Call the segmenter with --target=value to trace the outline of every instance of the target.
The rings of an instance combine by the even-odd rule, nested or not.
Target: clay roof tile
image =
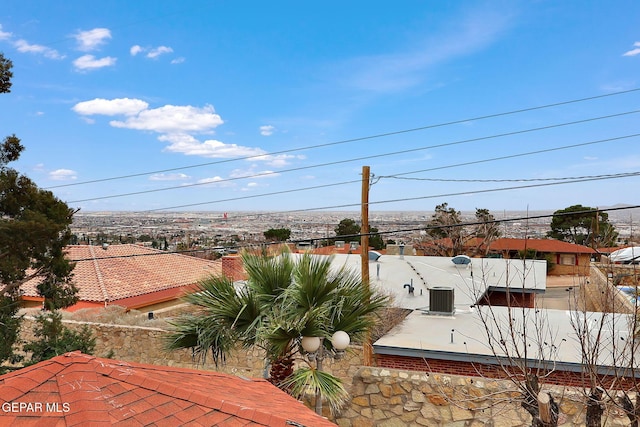
[[[277,426],[286,427],[288,418],[306,426],[322,427],[334,425],[264,380],[248,380],[222,373],[121,362],[88,356],[75,351],[0,377],[0,401],[55,402],[61,407],[68,405],[68,411],[56,413],[48,412],[40,417],[24,414],[9,414],[16,425],[41,419],[56,426],[87,425],[178,425],[182,424],[199,425]],[[9,417],[0,417],[0,425],[6,424]],[[27,386],[37,385],[28,391]]]

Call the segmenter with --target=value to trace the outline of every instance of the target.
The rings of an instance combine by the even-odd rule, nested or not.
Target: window
[[[560,260],[559,264],[564,265],[576,265],[576,255],[572,254],[560,254]]]

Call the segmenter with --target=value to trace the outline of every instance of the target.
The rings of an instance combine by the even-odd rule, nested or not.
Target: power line
[[[580,180],[594,178],[611,178],[612,176],[621,175],[618,177],[636,176],[639,172],[634,172],[630,173],[610,174],[596,175],[592,175],[572,177],[537,178],[525,179],[451,179],[429,178],[418,178],[391,176],[381,176],[377,178],[390,178],[406,180],[428,181],[437,182],[458,182],[477,183],[500,182],[528,182],[551,181]]]
[[[209,204],[240,200],[284,194],[317,189],[337,186],[356,183],[360,183],[360,180],[353,180],[349,181],[334,183],[314,186],[266,193],[254,195],[236,197],[207,202],[203,202],[181,205],[168,208],[163,208],[144,211],[145,212],[160,210],[165,210],[197,206],[205,204]]]
[[[449,126],[463,123],[507,116],[516,114],[583,102],[626,94],[640,91],[640,87],[632,89],[605,94],[559,102],[526,108],[491,114],[462,119],[419,127],[383,133],[349,139],[297,148],[266,153],[258,155],[254,155],[203,163],[192,165],[137,173],[99,179],[70,183],[47,187],[44,189],[51,189],[89,184],[130,178],[201,167],[232,162],[242,160],[249,160],[263,157],[302,151],[368,140],[437,128]]]
[[[640,109],[621,113],[584,119],[580,120],[509,132],[450,142],[403,150],[336,161],[301,167],[291,168],[275,172],[271,171],[245,176],[228,178],[215,181],[216,184],[243,179],[262,177],[284,173],[322,167],[331,166],[365,160],[402,154],[406,154],[431,149],[451,146],[516,135],[584,123],[627,115],[639,113]],[[164,191],[189,188],[197,186],[213,184],[211,182],[202,182],[191,184],[167,187],[156,189],[110,195],[70,201],[67,203],[76,203],[122,197],[145,194]]]
[[[504,191],[560,185],[583,182],[595,181],[613,179],[626,178],[640,175],[640,171],[621,174],[603,175],[595,177],[586,177],[582,179],[575,179],[558,182],[526,185],[479,190],[451,193],[396,199],[369,202],[369,205],[379,204],[396,203],[405,201],[409,201],[469,195],[479,194]],[[303,212],[318,211],[332,209],[350,208],[360,206],[360,203],[352,203],[348,204],[336,205],[281,211],[276,212],[280,214],[296,213]],[[172,209],[172,208],[157,209],[144,211],[145,212],[151,212]],[[261,213],[242,217],[247,218],[253,216],[261,216],[266,214]]]
[[[507,187],[490,189],[469,191],[436,195],[397,199],[374,202],[369,203],[373,204],[394,203],[404,201],[409,201],[426,199],[440,197],[450,197],[455,196],[479,194],[520,189],[535,188],[574,183],[614,179],[631,177],[640,175],[640,172],[631,172],[622,174],[606,175],[599,177],[595,177],[580,179],[569,180],[561,182],[534,184],[519,186]]]
[[[343,238],[390,234],[404,233],[420,231],[426,231],[434,229],[465,227],[488,224],[498,224],[508,222],[521,221],[537,219],[551,218],[555,216],[561,216],[580,215],[592,213],[607,212],[634,209],[640,208],[640,205],[629,206],[601,209],[592,209],[580,211],[568,212],[560,212],[551,214],[529,215],[523,217],[519,217],[496,219],[489,221],[478,221],[444,225],[427,225],[419,227],[381,231],[372,233],[343,235],[335,236],[331,237],[332,240]],[[158,251],[157,253],[135,254],[113,256],[82,258],[70,260],[70,262],[75,262],[124,258],[130,258],[161,255],[198,253],[210,251],[210,249],[198,249],[194,250],[172,251]],[[279,245],[289,243],[293,244],[318,240],[326,240],[326,238],[308,238],[304,239],[299,239],[286,242],[268,242],[257,244],[231,246],[228,248],[241,249],[251,248],[256,246]]]
[[[531,155],[544,153],[583,146],[640,136],[640,134],[634,134],[620,137],[616,137],[602,140],[593,141],[548,149],[522,153],[507,156],[503,156],[462,163],[454,164],[408,172],[385,176],[378,176],[377,179],[390,178],[394,178],[401,179],[400,176],[423,172],[469,165],[474,164],[489,162]],[[229,199],[225,199],[180,205],[147,210],[145,212],[159,211],[198,206],[217,203],[234,200],[241,200],[255,197],[259,197],[262,195],[253,195],[251,196],[246,196]],[[309,189],[315,189],[321,186],[316,186],[283,191],[282,193],[298,191],[303,191]],[[325,185],[328,187],[334,185],[341,185],[360,181],[346,181],[338,183]],[[279,193],[267,193],[267,195],[280,194]]]
[[[500,160],[504,160],[531,155],[552,152],[567,149],[593,145],[605,142],[617,141],[622,139],[633,138],[640,136],[640,134],[632,134],[623,136],[604,139],[575,144],[528,152],[479,160],[435,167],[415,171],[407,172],[386,176],[381,176],[378,178],[395,178],[404,175],[426,172],[470,165],[490,162]]]

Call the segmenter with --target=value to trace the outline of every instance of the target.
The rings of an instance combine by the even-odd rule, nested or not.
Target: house
[[[325,427],[336,426],[265,380],[243,378],[216,372],[140,364],[94,357],[74,351],[0,377],[0,425],[95,426],[131,426],[226,425],[258,427],[263,426],[309,426]]]
[[[65,250],[67,258],[75,263],[73,274],[73,281],[78,289],[79,302],[67,309],[73,311],[83,308],[96,308],[117,305],[131,309],[151,311],[177,304],[185,293],[195,289],[199,281],[211,275],[221,274],[223,264],[219,261],[212,261],[131,244],[105,246],[77,245],[68,246]],[[21,287],[23,304],[27,307],[42,306],[42,299],[37,292],[37,279],[33,279]]]
[[[493,255],[508,259],[515,259],[522,258],[522,253],[529,252],[542,259],[546,259],[550,264],[549,275],[588,275],[591,261],[596,257],[597,253],[594,249],[586,246],[550,239],[530,239],[500,238],[490,243],[488,250],[489,256]]]

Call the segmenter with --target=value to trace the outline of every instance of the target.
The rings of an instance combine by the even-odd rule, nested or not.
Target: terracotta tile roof
[[[527,239],[505,238],[501,238],[492,242],[489,247],[490,251],[500,251],[515,250],[519,251],[527,249],[533,249],[539,252],[554,253],[565,253],[578,254],[583,253],[592,254],[597,252],[593,249],[586,246],[550,239]]]
[[[310,427],[336,426],[264,380],[250,380],[221,373],[115,361],[73,352],[57,357],[0,377],[0,425],[79,426],[189,425],[280,426],[298,425]]]
[[[76,262],[73,280],[79,290],[80,301],[102,302],[106,301],[113,303],[146,295],[150,297],[136,300],[141,304],[154,302],[160,298],[166,299],[168,295],[158,295],[156,299],[149,295],[175,290],[175,298],[179,297],[183,288],[191,286],[209,275],[221,273],[221,263],[163,251],[131,244],[110,245],[106,251],[97,246],[80,245],[66,247],[67,258]],[[38,281],[34,280],[25,284],[22,289],[27,297],[37,296],[36,287]]]

